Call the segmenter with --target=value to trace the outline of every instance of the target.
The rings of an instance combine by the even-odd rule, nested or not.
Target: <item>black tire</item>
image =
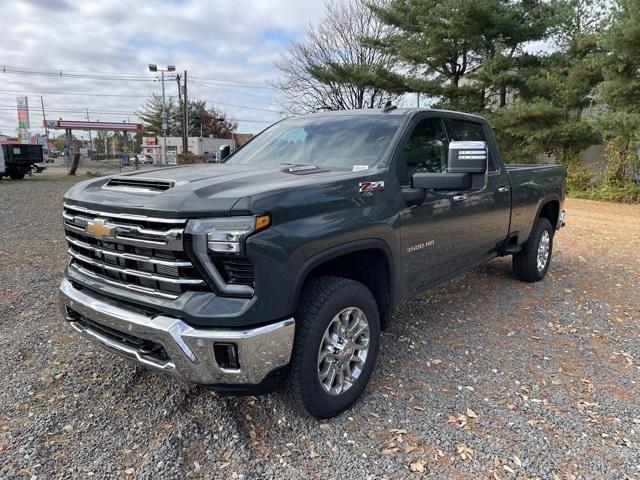
[[[526,282],[538,282],[544,278],[550,266],[552,254],[554,230],[550,222],[547,218],[539,218],[532,233],[520,252],[513,255],[512,265],[514,274],[518,280]],[[546,231],[549,241],[547,258],[542,269],[538,267],[538,249]]]
[[[9,176],[14,180],[20,180],[24,179],[25,175],[24,173],[13,173]]]
[[[325,276],[312,279],[305,285],[299,299],[295,317],[296,321],[296,329],[294,345],[290,364],[289,381],[290,393],[297,407],[314,417],[323,419],[334,417],[349,408],[359,397],[364,390],[373,371],[379,350],[380,322],[377,304],[370,290],[361,283],[340,277]],[[346,390],[338,394],[330,394],[322,387],[318,372],[319,353],[325,331],[337,314],[350,307],[356,307],[364,313],[369,327],[369,343],[367,354],[358,377]]]

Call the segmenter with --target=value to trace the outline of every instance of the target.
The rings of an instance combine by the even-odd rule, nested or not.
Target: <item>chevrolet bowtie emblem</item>
[[[99,238],[112,237],[115,228],[106,224],[107,223],[103,220],[99,218],[88,222],[85,228],[85,232],[92,234],[94,237]]]

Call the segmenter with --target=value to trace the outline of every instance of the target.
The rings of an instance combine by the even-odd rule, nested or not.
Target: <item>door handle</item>
[[[458,202],[462,202],[468,199],[468,196],[464,194],[460,195],[457,195],[453,196],[453,201]]]
[[[498,188],[498,192],[503,193],[505,193],[509,191],[509,187],[508,187],[503,186]]]

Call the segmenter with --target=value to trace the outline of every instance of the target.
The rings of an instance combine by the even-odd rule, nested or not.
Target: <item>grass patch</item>
[[[615,186],[606,186],[592,187],[584,189],[577,189],[569,188],[568,195],[573,198],[585,199],[603,201],[625,203],[640,203],[640,183],[628,182],[621,185]]]

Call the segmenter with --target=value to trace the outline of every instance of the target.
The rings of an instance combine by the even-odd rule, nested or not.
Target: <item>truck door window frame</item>
[[[411,175],[403,154],[406,147],[415,129],[422,121],[429,120],[439,121],[446,140],[445,159],[448,158],[448,146],[451,140],[448,131],[445,117],[441,115],[428,114],[417,115],[406,128],[404,134],[399,143],[394,155],[394,161],[396,164],[394,169],[398,178],[400,185],[404,187],[411,187]],[[446,173],[446,168],[444,171],[439,173]]]
[[[467,118],[463,118],[451,115],[445,118],[445,124],[449,138],[453,141],[457,141],[458,140],[453,138],[454,129],[453,122],[459,122],[468,123],[480,126],[484,138],[480,140],[483,141],[487,144],[489,155],[489,163],[487,173],[489,175],[500,173],[500,168],[496,159],[497,152],[496,151],[495,146],[491,140],[492,138],[485,122],[477,121]],[[477,138],[472,140],[478,140]]]

